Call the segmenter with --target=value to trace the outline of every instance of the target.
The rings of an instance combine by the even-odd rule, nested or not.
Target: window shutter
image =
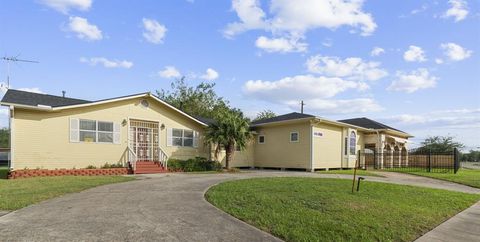
[[[70,142],[79,142],[79,119],[75,118],[70,118]]]
[[[167,128],[167,146],[172,146],[172,128]]]
[[[194,131],[193,134],[193,147],[197,148],[198,147],[199,133],[196,131]]]
[[[121,127],[119,123],[114,123],[113,126],[113,143],[116,144],[120,144],[121,142]]]

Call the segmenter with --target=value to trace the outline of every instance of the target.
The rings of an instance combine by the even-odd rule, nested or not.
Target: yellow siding
[[[253,138],[251,142],[248,143],[246,149],[245,149],[241,151],[235,151],[232,163],[231,162],[231,167],[253,167],[254,165],[254,151],[255,139]],[[222,164],[222,166],[225,166],[225,161],[226,155],[225,151],[223,151],[218,155],[218,159]],[[212,157],[214,157],[213,154],[212,152]]]
[[[265,144],[258,144],[258,138],[255,142],[254,149],[255,150],[254,155],[255,159],[254,166],[259,167],[294,168],[310,169],[310,122],[305,122],[290,124],[257,128],[256,130],[259,135],[265,135]],[[299,142],[290,142],[290,132],[299,132]]]
[[[71,143],[69,137],[69,118],[88,119],[121,123],[129,118],[157,121],[165,125],[165,129],[160,129],[160,146],[171,158],[185,159],[197,156],[208,157],[208,151],[204,147],[202,138],[204,127],[192,120],[158,102],[151,98],[147,98],[150,103],[150,107],[146,108],[139,104],[142,98],[134,99],[80,108],[70,109],[54,112],[42,112],[29,110],[15,109],[15,115],[13,135],[14,156],[13,161],[14,169],[33,168],[43,168],[47,169],[62,168],[83,168],[89,165],[100,166],[106,163],[116,163],[125,161],[125,156],[128,143],[128,125],[121,125],[121,144],[86,143]],[[166,147],[166,133],[168,128],[179,128],[196,130],[200,133],[199,148],[183,147]]]
[[[342,152],[343,132],[343,128],[327,124],[320,123],[314,125],[314,132],[321,132],[323,135],[320,137],[314,137],[313,148],[314,146],[314,169],[329,168],[342,168]]]

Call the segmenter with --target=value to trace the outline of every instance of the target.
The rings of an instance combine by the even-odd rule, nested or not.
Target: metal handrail
[[[159,160],[163,166],[165,170],[168,170],[168,163],[167,165],[168,161],[168,156],[164,150],[159,146],[158,145],[158,149],[159,155],[158,153],[159,159]]]
[[[136,153],[132,150],[130,146],[128,146],[129,156],[129,161],[131,164],[133,172],[134,171],[136,170],[136,165],[137,157]]]

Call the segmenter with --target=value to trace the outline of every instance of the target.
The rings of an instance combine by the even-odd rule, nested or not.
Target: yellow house
[[[10,169],[28,169],[84,168],[88,166],[100,166],[106,163],[130,165],[135,171],[138,165],[150,162],[160,164],[159,169],[165,169],[168,158],[185,159],[196,157],[212,158],[211,147],[206,146],[203,141],[203,134],[208,125],[208,120],[193,117],[172,106],[150,93],[144,93],[96,101],[90,101],[9,89],[0,103],[10,109],[11,149]],[[255,137],[244,151],[235,151],[233,167],[289,168],[310,170],[336,168],[353,168],[359,150],[372,149],[380,152],[397,150],[406,152],[409,134],[365,118],[337,121],[329,120],[306,114],[292,113],[269,119],[253,122],[251,128]]]

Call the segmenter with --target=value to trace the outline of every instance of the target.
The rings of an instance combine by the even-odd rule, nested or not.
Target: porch
[[[128,153],[128,165],[134,174],[142,174],[166,172],[168,169],[168,156],[165,151],[161,148],[160,135],[160,125],[158,121],[154,121],[135,119],[128,119],[128,145],[127,149]]]

